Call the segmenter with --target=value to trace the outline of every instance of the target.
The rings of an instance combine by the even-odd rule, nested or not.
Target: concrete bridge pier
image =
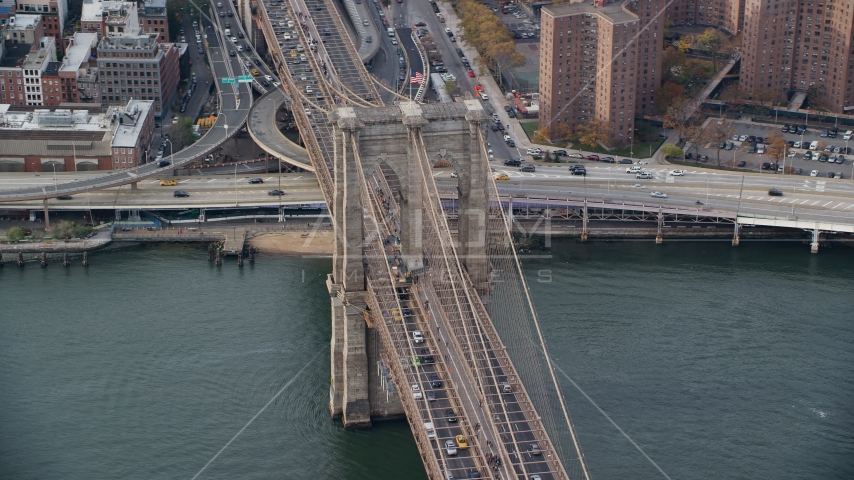
[[[345,428],[358,428],[371,426],[370,414],[371,410],[368,394],[369,375],[365,341],[366,325],[363,313],[366,307],[365,276],[362,252],[364,234],[362,221],[361,186],[353,143],[358,140],[358,122],[352,108],[340,108],[334,129],[335,153],[335,164],[333,221],[336,237],[332,276],[327,281],[331,298],[332,316],[330,408],[332,418],[341,418]]]
[[[820,232],[817,228],[813,230],[812,235],[812,241],[810,245],[810,249],[811,253],[818,253],[819,246]]]
[[[406,155],[401,166],[398,160],[398,171],[405,174],[405,181],[401,182],[404,189],[404,193],[401,203],[400,221],[401,225],[401,249],[404,255],[404,259],[409,270],[418,269],[424,267],[424,261],[422,240],[423,236],[423,209],[422,166],[413,159],[419,158],[416,149],[415,140],[421,133],[423,125],[427,124],[427,120],[423,118],[420,108],[414,103],[400,105],[403,116],[402,121],[407,130]]]
[[[734,224],[734,235],[732,241],[732,246],[739,246],[740,238],[740,226],[737,221]]]
[[[657,218],[657,234],[655,240],[655,244],[663,244],[663,215],[660,206]]]
[[[44,218],[45,224],[45,228],[46,230],[50,230],[51,226],[50,225],[49,214],[49,210],[48,201],[46,197],[43,201]]]
[[[585,197],[582,213],[582,227],[581,240],[585,242],[588,238],[588,220],[589,222],[588,212],[587,201]]]
[[[138,182],[134,182],[132,183],[131,184],[131,189],[132,191],[136,191],[138,188]]]

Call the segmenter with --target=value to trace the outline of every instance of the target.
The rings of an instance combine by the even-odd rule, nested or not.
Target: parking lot
[[[809,127],[803,135],[788,133],[782,133],[783,124],[773,125],[744,122],[735,122],[734,127],[734,133],[740,135],[756,136],[766,138],[773,132],[781,133],[785,141],[796,142],[805,142],[807,146],[814,141],[820,141],[820,147],[817,152],[829,156],[833,153],[826,150],[826,146],[845,148],[854,147],[854,141],[842,139],[845,132],[841,127],[837,138],[824,138],[820,136],[822,129]],[[829,163],[825,161],[820,161],[817,154],[812,161],[804,159],[804,154],[809,150],[804,148],[792,148],[789,153],[794,152],[794,156],[787,156],[779,166],[792,167],[796,174],[800,168],[800,174],[808,176],[815,170],[817,176],[826,177],[828,173],[841,174],[841,178],[851,178],[854,155],[846,154],[842,163]],[[758,171],[764,171],[770,174],[775,173],[775,169],[765,170],[761,168],[763,163],[774,163],[768,154],[749,153],[749,144],[745,141],[732,141],[735,147],[731,150],[720,149],[721,166],[736,167]],[[707,164],[712,165],[717,164],[717,154],[718,150],[715,145],[706,144],[699,149],[699,153],[709,156]],[[740,167],[739,162],[746,162]],[[692,154],[694,149],[689,149]]]

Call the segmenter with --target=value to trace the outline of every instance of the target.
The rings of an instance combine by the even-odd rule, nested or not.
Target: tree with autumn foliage
[[[661,114],[666,114],[668,108],[684,96],[685,88],[681,85],[668,81],[655,91],[655,101]]]
[[[788,144],[780,132],[774,131],[766,138],[766,152],[773,161],[778,165],[787,156]]]
[[[578,125],[577,132],[580,144],[588,146],[592,149],[595,149],[598,145],[603,144],[608,140],[608,127],[603,120],[595,119]]]
[[[728,141],[735,131],[732,121],[724,117],[723,117],[715,121],[714,121],[709,125],[705,131],[705,140],[711,143],[713,147],[717,149],[717,165],[721,167],[720,158],[720,151],[723,145]]]

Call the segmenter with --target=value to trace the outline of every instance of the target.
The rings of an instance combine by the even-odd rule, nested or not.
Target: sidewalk
[[[479,55],[475,48],[466,42],[458,42],[457,44],[463,51],[475,71],[476,76],[475,80],[483,87],[490,100],[488,102],[494,109],[502,123],[508,128],[509,134],[514,140],[518,148],[523,149],[531,148],[535,146],[528,138],[517,119],[512,120],[503,108],[504,105],[509,105],[502,91],[489,72],[481,74],[477,66]],[[455,34],[459,33],[460,20],[449,4],[439,2],[440,11],[445,15],[447,28],[451,29]],[[554,147],[541,147],[543,149],[554,149]],[[474,91],[468,91],[473,95]]]

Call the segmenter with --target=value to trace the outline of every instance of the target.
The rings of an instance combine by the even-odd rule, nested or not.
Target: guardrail
[[[424,48],[416,34],[415,28],[411,27],[412,29],[410,33],[412,39],[421,58],[424,71],[423,75],[424,75],[423,79],[415,96],[415,102],[422,102],[430,76],[430,65]]]

